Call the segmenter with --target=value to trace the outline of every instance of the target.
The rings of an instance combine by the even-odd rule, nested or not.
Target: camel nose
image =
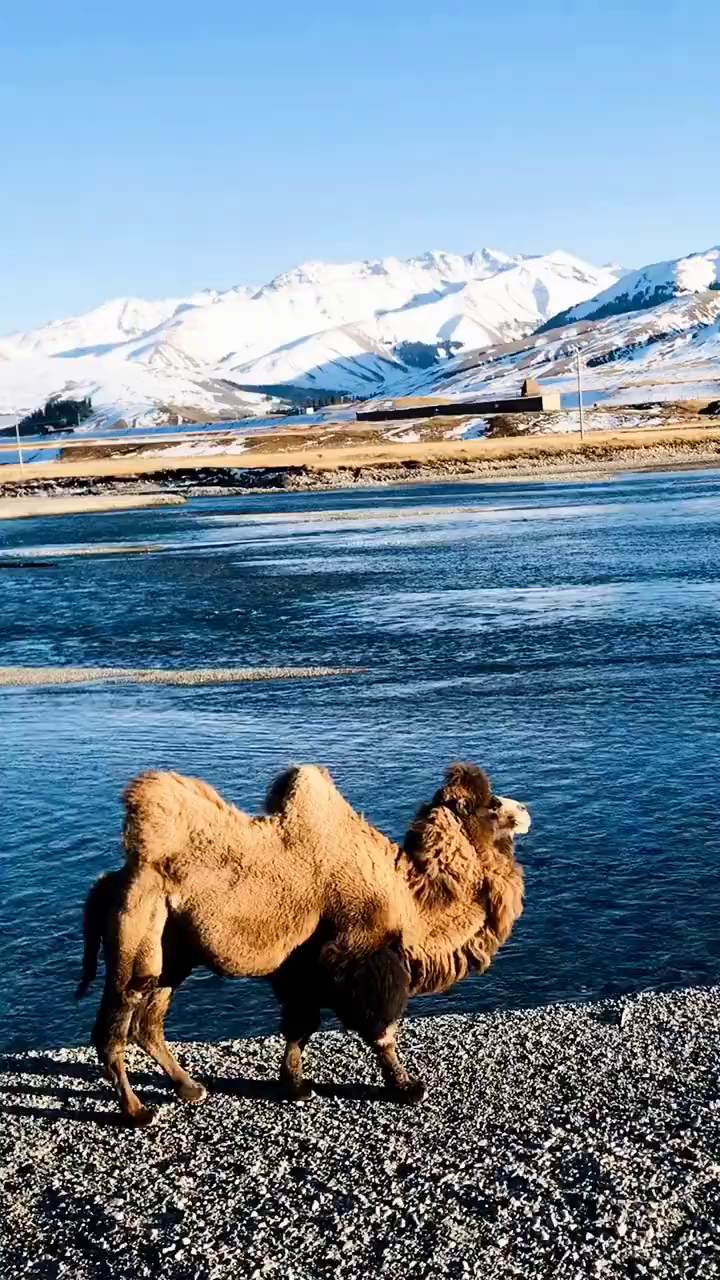
[[[531,823],[529,811],[525,805],[509,797],[497,796],[496,800],[500,801],[498,815],[507,828],[515,835],[523,835],[530,829]]]
[[[520,816],[521,821],[518,825],[519,834],[526,834],[530,829],[532,822],[529,810],[527,806],[521,803],[519,807],[520,811],[519,818]]]
[[[516,830],[516,834],[521,835],[526,834],[529,830],[532,824],[528,807],[523,802],[514,802],[514,810],[513,817]]]

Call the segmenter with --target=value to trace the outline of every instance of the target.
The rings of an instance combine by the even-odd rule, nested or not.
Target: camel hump
[[[171,772],[150,771],[133,779],[124,791],[123,800],[125,808],[124,842],[127,858],[132,864],[160,862],[183,846],[198,810],[215,811],[228,809],[227,804],[215,790],[203,781]]]
[[[275,778],[268,791],[265,802],[266,814],[290,818],[296,814],[315,814],[319,817],[339,809],[350,811],[350,806],[336,786],[328,770],[322,766],[310,765],[293,765]]]

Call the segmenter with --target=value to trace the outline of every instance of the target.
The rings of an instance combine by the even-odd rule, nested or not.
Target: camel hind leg
[[[131,1124],[139,1127],[149,1124],[153,1117],[152,1111],[145,1107],[130,1085],[125,1065],[125,1054],[131,1022],[135,1011],[146,995],[147,982],[118,994],[110,981],[105,989],[93,1031],[92,1038],[107,1079],[116,1088],[122,1113]]]
[[[307,1099],[313,1092],[311,1083],[303,1077],[303,1053],[311,1037],[320,1025],[320,1002],[317,983],[317,963],[320,943],[314,937],[295,950],[272,977],[272,986],[281,1006],[281,1031],[285,1038],[285,1047],[280,1070],[280,1084],[285,1097],[297,1101]]]
[[[146,1125],[152,1120],[152,1112],[143,1105],[130,1086],[125,1065],[125,1053],[133,1016],[144,1001],[156,988],[163,969],[162,935],[167,919],[167,906],[157,876],[140,874],[128,888],[123,902],[116,910],[104,936],[106,969],[105,987],[92,1038],[107,1077],[117,1090],[121,1110],[132,1125]]]
[[[164,1032],[164,1022],[174,993],[179,983],[159,986],[146,997],[133,1016],[130,1028],[130,1038],[155,1060],[170,1079],[177,1095],[183,1102],[197,1104],[205,1100],[207,1093],[205,1087],[194,1080],[180,1065],[167,1044]]]

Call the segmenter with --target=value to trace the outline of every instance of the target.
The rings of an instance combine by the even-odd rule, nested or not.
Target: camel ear
[[[439,801],[460,814],[473,812],[479,808],[486,808],[492,798],[492,788],[490,780],[486,772],[477,766],[462,762],[458,762],[451,765],[446,772],[445,783],[439,794]]]
[[[403,846],[406,853],[413,857],[420,855],[423,844],[423,837],[427,821],[432,811],[433,804],[424,804],[418,810],[406,834]]]

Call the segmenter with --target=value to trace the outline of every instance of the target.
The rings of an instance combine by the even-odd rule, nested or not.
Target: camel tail
[[[125,874],[121,871],[114,871],[105,874],[98,879],[90,890],[85,903],[83,921],[84,948],[81,979],[75,991],[75,999],[80,1000],[85,996],[97,974],[98,956],[106,930],[109,914],[118,902]]]

